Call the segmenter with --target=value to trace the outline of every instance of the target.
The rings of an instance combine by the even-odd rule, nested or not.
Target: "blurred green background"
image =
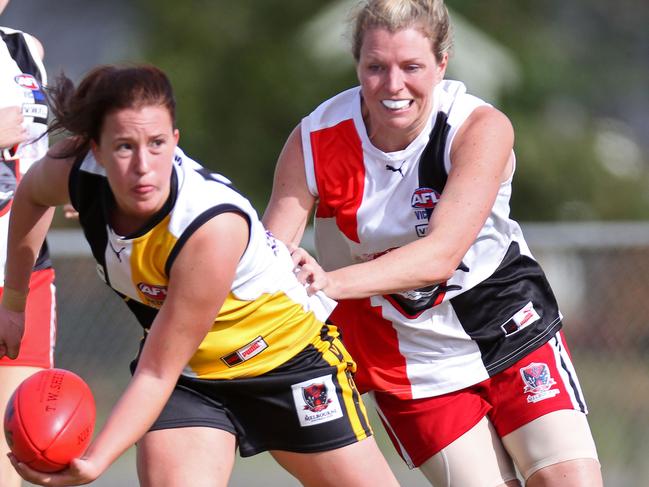
[[[512,203],[512,215],[523,223],[532,249],[544,266],[562,306],[568,338],[591,410],[590,419],[598,446],[607,487],[648,486],[649,424],[649,278],[649,48],[649,4],[648,0],[488,1],[448,0],[456,39],[447,77],[464,80],[470,92],[483,97],[510,116],[516,131],[517,168]],[[116,0],[108,2],[82,0],[12,0],[0,23],[33,33],[45,44],[46,64],[52,79],[62,69],[75,80],[95,64],[111,62],[151,62],[167,70],[176,89],[181,145],[187,153],[209,167],[228,176],[262,213],[269,197],[275,161],[290,130],[323,100],[356,83],[345,20],[355,2],[340,0]],[[94,266],[75,232],[53,244],[58,275],[60,326],[57,365],[75,370],[90,382],[104,415],[128,379],[127,364],[136,350],[139,330],[127,312],[94,276]],[[238,462],[232,486],[292,486],[297,484],[265,455]],[[93,486],[136,486],[132,451]],[[404,487],[426,485],[420,473],[408,471],[387,443],[378,422],[374,421],[380,443]],[[57,228],[76,225],[57,217]]]

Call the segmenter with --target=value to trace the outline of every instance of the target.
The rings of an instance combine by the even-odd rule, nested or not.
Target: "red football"
[[[80,456],[86,449],[91,439],[95,422],[95,402],[89,387],[79,376],[70,371],[61,369],[48,369],[36,373],[21,383],[8,402],[4,420],[5,437],[10,448],[17,459],[34,469],[43,472],[55,472],[64,469],[72,459]]]

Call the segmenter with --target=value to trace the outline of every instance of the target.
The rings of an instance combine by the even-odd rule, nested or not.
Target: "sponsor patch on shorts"
[[[232,367],[250,359],[257,355],[267,348],[268,348],[268,345],[260,335],[251,342],[228,355],[220,358],[228,367]]]
[[[506,337],[514,334],[529,326],[540,319],[539,315],[536,311],[531,300],[510,319],[501,326],[501,328],[505,334]]]
[[[545,399],[551,398],[560,393],[560,389],[551,389],[557,382],[551,377],[549,367],[544,363],[539,363],[533,362],[519,370],[524,384],[523,394],[528,394],[527,403],[535,403]]]
[[[328,375],[291,385],[294,401],[300,424],[303,427],[316,425],[337,419],[342,417],[343,413],[331,375]]]

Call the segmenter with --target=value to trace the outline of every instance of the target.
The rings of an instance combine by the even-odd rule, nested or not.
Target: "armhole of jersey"
[[[319,195],[315,173],[315,168],[311,143],[311,134],[309,128],[308,117],[305,117],[301,122],[300,128],[301,132],[302,146],[306,180],[309,191],[316,199]]]
[[[68,181],[68,193],[71,203],[75,210],[79,211],[79,205],[77,190],[79,183],[80,179],[79,174],[81,167],[86,155],[84,154],[83,156],[79,156],[73,164],[69,174]]]
[[[40,72],[41,80],[41,85],[46,86],[48,82],[47,77],[47,73],[42,59],[39,54],[39,50],[36,44],[35,38],[29,34],[23,32],[23,38],[24,38],[32,58],[37,67]]]
[[[444,164],[447,175],[450,171],[452,163],[450,154],[455,137],[457,133],[467,120],[473,111],[479,107],[484,106],[492,106],[492,105],[470,95],[463,95],[465,103],[462,109],[453,110],[456,106],[457,99],[450,105],[448,112],[448,121],[450,128],[444,153]]]
[[[251,218],[244,210],[237,206],[230,204],[221,204],[208,209],[202,213],[183,231],[170,253],[165,266],[165,272],[168,277],[171,268],[176,258],[189,238],[204,224],[211,219],[221,214],[229,212],[240,214],[245,218],[248,223],[248,243],[244,252],[246,252],[252,236],[252,223]]]

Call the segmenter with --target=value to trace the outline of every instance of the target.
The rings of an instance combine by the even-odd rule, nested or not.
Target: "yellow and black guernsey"
[[[105,172],[90,153],[74,165],[69,181],[71,202],[80,215],[80,222],[97,263],[98,272],[103,281],[122,297],[145,329],[149,328],[165,299],[170,271],[178,254],[189,237],[204,223],[223,212],[238,212],[249,221],[249,243],[238,265],[231,289],[212,327],[185,368],[183,375],[203,379],[228,379],[260,376],[286,362],[317,338],[329,311],[329,301],[323,301],[323,297],[308,297],[304,288],[296,279],[288,249],[265,230],[248,200],[234,190],[227,179],[204,168],[177,149],[174,157],[170,195],[163,208],[137,233],[125,236],[117,235],[110,226],[108,217],[114,201]]]

